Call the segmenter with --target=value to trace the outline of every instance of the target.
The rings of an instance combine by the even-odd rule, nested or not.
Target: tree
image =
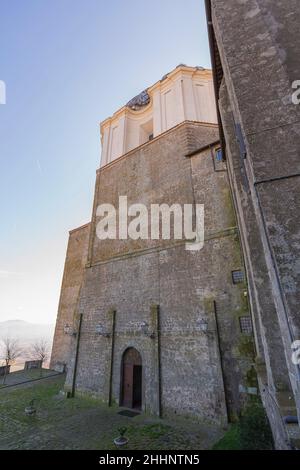
[[[40,360],[41,361],[41,365],[40,374],[42,377],[42,370],[43,372],[42,366],[43,364],[47,359],[49,355],[49,345],[48,341],[44,338],[40,338],[32,344],[32,355],[34,355],[36,359]]]
[[[2,339],[1,358],[4,360],[5,364],[5,372],[3,378],[3,385],[4,383],[5,385],[7,373],[8,375],[9,366],[13,365],[18,357],[22,354],[22,349],[20,348],[18,340],[16,338],[8,337],[4,339]]]

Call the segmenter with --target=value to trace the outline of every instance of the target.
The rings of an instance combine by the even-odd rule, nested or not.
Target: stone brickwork
[[[298,11],[300,3],[296,0],[248,0],[241,2],[233,0],[207,0],[209,26],[215,77],[217,98],[226,145],[228,172],[234,199],[245,257],[250,290],[250,298],[254,319],[257,354],[257,367],[261,393],[272,427],[276,445],[280,449],[294,447],[296,440],[289,435],[289,426],[284,426],[284,416],[300,416],[300,368],[292,363],[292,343],[300,338],[300,319],[299,315],[300,291],[300,271],[299,267],[300,249],[299,231],[300,223],[299,199],[300,195],[300,135],[299,130],[300,108],[292,103],[292,82],[300,79],[300,63],[298,57],[300,41]]]
[[[65,370],[70,359],[70,355],[72,351],[72,340],[71,336],[64,334],[64,326],[68,324],[71,328],[74,323],[74,315],[75,315],[87,257],[90,223],[74,230],[70,231],[63,277],[57,318],[51,358],[50,367],[60,372]]]
[[[225,163],[216,163],[215,154],[218,131],[216,126],[192,122],[184,122],[173,129],[98,170],[86,268],[75,318],[82,319],[73,326],[78,333],[76,338],[64,337],[61,326],[74,314],[75,303],[72,295],[72,309],[68,307],[65,314],[59,312],[52,362],[61,360],[60,354],[69,348],[70,358],[65,389],[71,392],[94,395],[107,403],[121,402],[122,356],[127,347],[135,347],[142,357],[142,410],[159,415],[181,415],[225,423],[238,414],[251,389],[255,389],[252,375],[254,355],[252,337],[241,333],[239,318],[250,315],[246,283],[233,285],[232,270],[244,270]],[[205,204],[205,242],[202,251],[186,251],[184,241],[164,240],[99,240],[96,235],[96,212],[98,204],[109,203],[117,206],[119,195],[127,195],[129,204],[142,202],[148,207],[153,203]],[[151,335],[145,335],[141,328],[143,321],[148,324]],[[100,323],[107,335],[99,335],[96,328]],[[75,253],[73,240],[65,265],[69,265],[68,256]],[[81,249],[86,249],[86,239],[83,234]],[[205,322],[207,328],[201,329],[201,320]],[[69,275],[65,273],[64,279],[65,285]],[[63,282],[62,299],[66,289]],[[82,277],[78,270],[78,281]]]

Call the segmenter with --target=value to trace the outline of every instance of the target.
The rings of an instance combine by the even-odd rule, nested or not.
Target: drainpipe
[[[114,356],[115,340],[115,319],[116,311],[112,309],[110,312],[112,317],[112,325],[111,344],[111,358],[110,363],[109,382],[109,387],[108,406],[111,407],[112,405],[112,391],[113,371]]]
[[[220,364],[222,376],[223,385],[224,389],[225,403],[227,418],[228,422],[230,422],[230,415],[228,399],[226,391],[226,387],[225,376],[224,368],[223,357],[220,345],[220,337],[218,320],[217,309],[217,304],[215,300],[213,302],[214,309],[214,313],[216,328],[216,334],[217,346],[219,354],[220,360]]]
[[[71,397],[74,397],[75,395],[75,387],[76,381],[77,367],[78,361],[79,347],[81,330],[82,320],[82,314],[79,314],[78,330],[76,338],[76,348],[75,353],[74,368],[72,382],[71,393]]]
[[[162,417],[162,413],[161,398],[162,394],[161,385],[161,349],[160,328],[160,324],[159,305],[155,304],[151,306],[151,317],[154,328],[154,335],[150,336],[155,340],[155,368],[157,371],[157,413],[159,417]]]
[[[161,382],[161,349],[160,328],[160,321],[159,306],[157,306],[157,351],[158,371],[158,393],[159,391],[158,400],[158,408],[159,416],[161,419],[162,415],[162,410],[161,399],[162,395]]]

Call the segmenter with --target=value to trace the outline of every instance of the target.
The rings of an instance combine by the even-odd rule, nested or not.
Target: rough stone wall
[[[299,338],[300,318],[298,312],[300,297],[300,271],[299,267],[300,249],[299,229],[300,223],[299,199],[300,185],[300,134],[299,130],[300,108],[292,103],[292,82],[300,77],[300,67],[298,57],[300,42],[298,14],[298,4],[296,0],[273,1],[267,0],[211,0],[213,25],[224,73],[224,81],[220,91],[220,108],[226,141],[230,181],[235,200],[250,286],[252,310],[254,314],[256,345],[259,355],[257,367],[262,395],[272,425],[277,447],[285,448],[291,445],[288,428],[283,426],[282,418],[289,414],[296,414],[293,397],[300,412],[300,393],[299,368],[291,363],[291,343]],[[238,142],[244,139],[246,155],[242,155]],[[240,124],[242,138],[236,131],[235,124]]]
[[[168,131],[159,137],[118,159],[99,171],[97,175],[95,200],[97,205],[105,203],[109,203],[118,209],[119,201],[119,196],[128,196],[128,206],[135,203],[144,203],[149,209],[151,204],[193,203],[193,192],[191,184],[190,165],[189,160],[182,157],[194,150],[218,139],[217,125],[201,125],[191,122],[187,124],[181,124],[171,131]],[[100,241],[96,236],[95,224],[96,215],[94,209],[93,216],[93,227],[90,246],[89,262],[93,264],[104,261],[116,256],[120,256],[141,250],[170,245],[170,241],[154,240],[108,240]],[[160,148],[163,144],[163,154]]]
[[[50,368],[60,370],[69,363],[72,350],[72,338],[68,335],[64,334],[64,325],[69,324],[72,328],[83,277],[84,270],[87,259],[88,244],[90,228],[90,223],[75,230],[70,231],[62,284],[59,304],[55,331],[51,357]]]
[[[225,165],[215,166],[213,149],[187,155],[205,145],[217,141],[218,133],[216,127],[187,122],[98,171],[90,241],[89,257],[78,308],[82,318],[75,385],[77,393],[90,393],[108,402],[110,398],[118,403],[120,398],[120,378],[122,353],[131,345],[140,352],[143,363],[143,410],[158,414],[161,388],[161,408],[164,415],[174,413],[223,422],[227,420],[224,382],[229,415],[233,416],[237,414],[247,396],[249,372],[253,363],[251,337],[241,335],[238,316],[250,314],[244,295],[246,284],[233,285],[231,271],[244,268],[242,260]],[[96,209],[100,203],[118,204],[118,195],[128,195],[128,204],[142,202],[148,206],[152,203],[194,203],[205,204],[205,244],[201,251],[186,251],[184,242],[168,240],[111,240],[99,241],[95,233],[97,224]],[[112,353],[113,338],[96,335],[96,325],[101,323],[108,332],[112,332],[112,309],[115,313],[114,349]],[[140,326],[144,320],[155,334],[154,339],[143,335]],[[208,331],[201,331],[197,322],[200,318],[208,321]],[[66,391],[72,386],[73,376],[71,370],[67,377]],[[160,344],[160,375],[158,367],[158,332]],[[154,312],[157,305],[159,309],[159,330]]]

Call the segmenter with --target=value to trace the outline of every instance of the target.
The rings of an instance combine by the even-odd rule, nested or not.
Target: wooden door
[[[135,408],[139,409],[141,408],[142,398],[142,366],[140,365],[134,365],[133,368],[133,392],[132,407]]]
[[[124,364],[123,367],[123,406],[127,407],[132,408],[133,400],[133,365],[131,364]]]
[[[121,381],[121,398],[120,402],[122,406],[130,408],[136,408],[141,409],[142,405],[142,362],[141,357],[138,351],[134,348],[128,348],[124,353],[122,358]]]

